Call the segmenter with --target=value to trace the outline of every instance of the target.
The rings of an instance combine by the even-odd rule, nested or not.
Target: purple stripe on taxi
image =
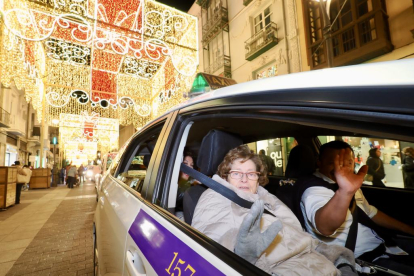
[[[146,258],[152,266],[158,275],[177,275],[188,276],[193,275],[197,276],[202,275],[225,275],[207,261],[192,249],[146,213],[144,210],[141,209],[128,232]]]

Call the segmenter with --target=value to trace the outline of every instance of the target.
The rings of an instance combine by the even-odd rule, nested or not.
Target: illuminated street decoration
[[[115,119],[101,118],[98,113],[92,112],[93,113],[83,112],[81,115],[61,113],[59,123],[59,143],[62,148],[62,152],[65,152],[65,157],[70,160],[75,157],[72,156],[86,154],[88,160],[94,160],[96,157],[96,151],[98,150],[103,154],[107,153],[114,149],[118,148],[119,126],[119,121]]]
[[[112,0],[37,0],[33,1],[5,0],[0,10],[4,22],[1,40],[1,82],[8,87],[13,80],[20,89],[25,89],[26,99],[31,101],[40,120],[43,114],[48,122],[58,118],[60,113],[78,114],[96,112],[103,118],[118,119],[121,124],[133,124],[137,129],[149,120],[182,101],[182,96],[190,87],[198,66],[197,41],[197,23],[194,17],[153,1],[135,0],[130,1]]]

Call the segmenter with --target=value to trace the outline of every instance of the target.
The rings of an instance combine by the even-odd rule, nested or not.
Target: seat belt
[[[356,240],[357,240],[358,220],[358,208],[359,208],[356,204],[356,202],[355,197],[353,197],[350,204],[351,216],[352,214],[353,220],[349,230],[347,239],[345,245],[345,247],[352,251],[353,252],[355,252]]]
[[[250,209],[253,203],[238,196],[235,192],[219,183],[194,169],[182,163],[179,169],[186,174],[190,175],[192,177],[216,192],[235,203],[241,207],[245,208]],[[276,216],[267,210],[265,208],[263,213],[269,214],[273,216]]]

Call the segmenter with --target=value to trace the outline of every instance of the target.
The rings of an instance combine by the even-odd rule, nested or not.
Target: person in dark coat
[[[267,156],[264,149],[261,149],[259,152],[259,156],[264,164],[266,165],[268,173],[268,175],[273,175],[276,169],[275,163],[274,163],[273,159],[269,156]]]
[[[405,147],[402,151],[402,167],[401,165],[403,172],[404,184],[405,188],[414,189],[414,149],[410,147]]]
[[[385,177],[385,175],[384,166],[382,160],[380,159],[381,153],[380,149],[378,148],[373,148],[369,150],[369,157],[368,157],[366,165],[368,166],[368,174],[372,175],[373,176],[373,180],[372,182],[373,186],[382,187],[386,187],[382,181]]]
[[[66,171],[64,167],[62,167],[59,174],[60,180],[60,184],[65,184],[64,179],[65,181],[65,173]]]

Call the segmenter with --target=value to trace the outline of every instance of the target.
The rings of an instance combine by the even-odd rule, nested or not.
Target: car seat
[[[313,173],[316,168],[316,159],[314,154],[312,150],[309,146],[305,145],[296,145],[290,152],[286,169],[285,176],[288,178],[292,178],[296,179],[300,177],[306,176]]]
[[[209,131],[202,141],[197,160],[197,164],[200,169],[200,172],[207,176],[211,176],[217,172],[217,168],[223,160],[225,155],[232,149],[244,143],[239,136],[219,130],[214,129]],[[196,185],[191,187],[185,192],[183,202],[184,219],[186,223],[191,224],[195,208],[200,197],[207,187],[203,185]]]
[[[286,169],[285,175],[288,180],[280,180],[280,186],[274,191],[269,191],[286,204],[289,208],[293,210],[294,186],[295,182],[298,178],[306,176],[312,174],[316,169],[316,159],[314,154],[312,150],[309,146],[305,145],[296,145],[290,152]]]

